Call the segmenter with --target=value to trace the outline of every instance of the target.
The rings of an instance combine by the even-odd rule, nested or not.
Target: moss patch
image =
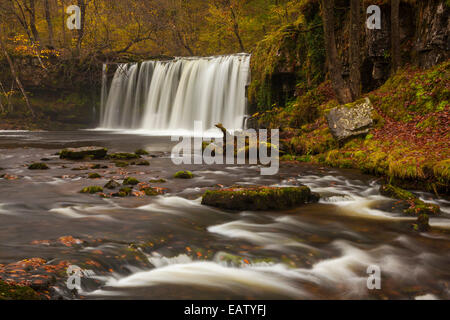
[[[213,191],[209,190],[203,195],[202,204],[229,210],[236,210],[240,211],[245,210],[261,211],[270,210],[280,210],[287,209],[304,204],[318,201],[319,197],[311,192],[307,186],[301,187],[291,187],[283,188],[261,187],[226,189]]]
[[[174,178],[179,179],[191,179],[195,176],[191,173],[193,172],[187,171],[181,171],[177,172],[174,176]]]
[[[81,193],[93,194],[103,192],[103,188],[98,186],[91,186],[83,188],[80,192]]]
[[[0,280],[0,300],[40,300],[40,298],[38,294],[32,288],[24,286],[20,286],[16,285],[8,284]]]
[[[47,170],[50,168],[44,163],[34,163],[28,166],[29,171],[30,170]]]

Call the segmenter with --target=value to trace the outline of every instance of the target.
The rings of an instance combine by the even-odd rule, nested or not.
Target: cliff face
[[[323,33],[321,27],[319,0],[311,0],[305,6],[303,12],[306,23],[301,26],[287,26],[281,45],[276,53],[278,58],[271,60],[256,61],[253,66],[257,73],[261,72],[257,65],[263,63],[273,63],[271,73],[264,74],[264,80],[259,79],[253,82],[250,93],[251,111],[270,109],[275,106],[284,107],[287,101],[314,88],[325,79],[325,52],[319,48],[323,46]],[[413,64],[423,68],[429,68],[449,59],[450,55],[449,22],[450,16],[448,0],[406,0],[401,2],[400,9],[400,36],[401,42],[402,64]],[[363,27],[361,37],[361,67],[363,92],[368,92],[380,87],[389,77],[391,72],[390,1],[364,1],[362,20]],[[342,8],[336,11],[336,42],[343,65],[343,75],[346,80],[349,74],[348,52],[350,25],[349,9],[341,10],[349,7],[349,0],[336,1],[336,8]],[[377,2],[381,9],[381,30],[370,30],[365,27],[366,16],[365,12],[368,6]]]

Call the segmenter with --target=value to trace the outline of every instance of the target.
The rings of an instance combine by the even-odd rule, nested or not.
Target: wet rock
[[[50,168],[44,163],[34,163],[28,166],[29,171],[30,170],[47,170]]]
[[[115,153],[110,155],[109,154],[108,158],[114,160],[128,160],[139,159],[140,157],[140,155],[132,153]]]
[[[164,179],[152,179],[154,180],[149,180],[149,183],[164,183],[168,182]]]
[[[150,162],[146,160],[142,160],[138,162],[137,161],[136,165],[141,166],[150,166]]]
[[[130,177],[126,178],[123,182],[123,185],[137,185],[141,182],[137,179],[132,177]]]
[[[370,101],[367,97],[364,102],[357,102],[330,110],[326,117],[327,119],[328,125],[332,134],[336,140],[341,141],[345,140],[349,138],[369,133],[370,129],[373,124],[372,113],[374,111]]]
[[[115,163],[116,167],[120,168],[124,168],[129,166],[129,163],[124,161],[116,161]]]
[[[88,178],[91,179],[98,179],[102,177],[100,174],[96,173],[89,173]]]
[[[423,214],[437,216],[440,212],[440,208],[438,205],[427,203],[421,200],[412,193],[408,191],[402,189],[389,184],[380,187],[380,193],[385,196],[390,198],[397,199],[402,201],[402,205],[406,206],[402,213],[412,216],[419,216]]]
[[[242,187],[218,190],[213,191],[209,190],[203,195],[202,204],[224,209],[241,211],[246,210],[260,211],[273,210],[280,210],[287,209],[306,204],[318,202],[319,196],[315,194],[306,186],[300,187]]]
[[[105,184],[104,188],[112,190],[117,188],[121,186],[118,182],[114,180],[110,180],[107,184]]]
[[[62,159],[75,160],[80,160],[88,158],[93,159],[103,159],[106,157],[108,149],[101,147],[92,146],[90,147],[75,148],[71,148],[63,149],[60,153],[60,158]]]
[[[135,154],[138,155],[142,156],[146,155],[145,156],[149,155],[149,151],[148,153],[147,151],[143,149],[139,149],[135,151]]]
[[[103,192],[103,188],[98,186],[91,186],[83,188],[80,192],[81,193],[93,194]]]
[[[0,280],[0,301],[3,300],[40,300],[40,297],[35,290],[30,287],[7,283]]]
[[[195,176],[189,171],[181,171],[177,172],[174,176],[174,178],[179,179],[191,179]]]
[[[422,214],[418,217],[417,222],[417,223],[413,225],[414,230],[417,231],[422,232],[426,232],[430,231],[431,228],[429,224],[429,216],[426,214]]]

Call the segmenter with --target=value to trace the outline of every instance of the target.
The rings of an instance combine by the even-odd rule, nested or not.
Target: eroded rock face
[[[353,105],[334,108],[328,113],[327,118],[328,125],[333,136],[339,141],[341,141],[349,138],[355,136],[368,133],[373,124],[372,114],[373,110],[372,104],[368,98],[364,102]]]
[[[279,210],[288,209],[310,203],[318,202],[320,197],[312,192],[307,186],[300,187],[240,187],[217,190],[209,190],[203,195],[202,204],[224,209],[238,211],[248,210],[257,211]]]

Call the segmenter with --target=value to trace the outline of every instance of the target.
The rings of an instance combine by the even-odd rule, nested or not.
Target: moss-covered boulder
[[[202,204],[224,209],[241,211],[246,210],[258,211],[275,210],[280,210],[287,209],[306,204],[318,202],[319,196],[315,194],[306,186],[300,187],[240,187],[236,188],[206,191],[202,199]]]
[[[148,183],[164,183],[168,182],[164,179],[153,179],[148,181],[150,182]]]
[[[193,172],[187,171],[181,171],[177,172],[174,176],[174,178],[179,179],[191,179],[195,176],[191,173]]]
[[[100,174],[96,173],[89,173],[88,176],[89,179],[98,179],[102,177]]]
[[[30,170],[47,170],[50,168],[44,163],[34,163],[28,166],[29,171]]]
[[[61,159],[75,160],[90,159],[103,159],[106,157],[108,150],[103,147],[92,146],[88,147],[76,148],[71,148],[63,149],[59,154]]]
[[[80,193],[93,194],[103,192],[103,188],[99,186],[88,186],[90,187],[86,187],[81,190]]]
[[[137,179],[132,177],[128,177],[123,181],[123,185],[137,185],[141,182]]]
[[[139,159],[140,157],[140,155],[133,153],[116,153],[108,155],[108,158],[114,160],[130,160]]]
[[[438,205],[427,203],[421,200],[412,193],[408,191],[402,189],[389,184],[387,184],[380,187],[380,193],[387,197],[404,201],[408,204],[408,208],[404,210],[404,214],[415,216],[419,216],[423,214],[436,216],[440,213],[440,208]]]
[[[115,166],[119,168],[124,168],[129,166],[129,163],[125,161],[115,161]]]
[[[142,161],[138,161],[136,164],[136,165],[141,166],[150,166],[150,162],[146,160],[140,160]]]
[[[7,283],[0,280],[0,300],[40,300],[39,295],[32,288],[25,286],[21,286]]]

